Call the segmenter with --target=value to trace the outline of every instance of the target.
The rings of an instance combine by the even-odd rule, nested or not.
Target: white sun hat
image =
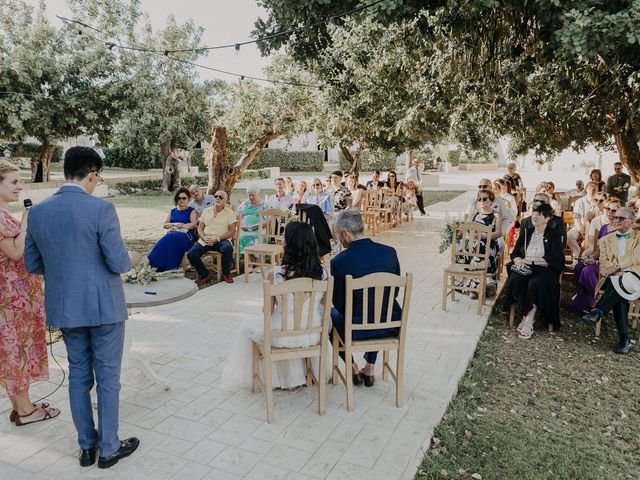
[[[640,275],[634,271],[630,270],[625,270],[623,274],[610,277],[614,288],[621,297],[627,300],[632,301],[640,298]]]

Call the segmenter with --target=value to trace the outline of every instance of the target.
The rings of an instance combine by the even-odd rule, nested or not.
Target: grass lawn
[[[593,329],[583,325],[577,315],[563,308],[561,312],[562,330],[556,334],[540,330],[528,341],[521,340],[507,325],[507,317],[498,304],[480,341],[475,355],[442,422],[436,429],[431,445],[418,472],[417,479],[554,479],[640,479],[640,345],[636,342],[631,354],[623,356],[614,354],[611,349],[618,337],[612,317],[608,318],[602,336],[598,339],[593,336]],[[566,280],[561,304],[566,305],[573,293],[571,281]],[[631,329],[632,338],[637,339],[639,332]]]

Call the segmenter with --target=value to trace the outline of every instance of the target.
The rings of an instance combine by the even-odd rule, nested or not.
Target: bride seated
[[[328,273],[321,262],[313,229],[309,224],[300,222],[291,222],[285,227],[284,240],[284,254],[282,258],[281,266],[277,266],[266,278],[275,285],[297,278],[310,278],[323,281],[328,279]],[[231,342],[222,378],[222,387],[230,389],[252,386],[252,341],[262,342],[264,338],[264,316],[260,314],[244,322]],[[272,369],[272,388],[291,389],[306,383],[306,374],[305,359],[274,361]],[[317,345],[320,341],[320,333],[316,334],[280,337],[272,339],[272,346],[280,348],[296,348]],[[272,329],[277,330],[282,329],[282,307],[274,298],[271,306],[272,314]],[[324,296],[316,296],[312,326],[320,326],[325,300]],[[293,302],[290,298],[287,302],[287,318],[289,323],[293,322]],[[302,324],[307,325],[308,299],[302,308],[303,314]],[[318,377],[318,360],[313,358],[312,363],[315,376]],[[332,358],[330,350],[326,359]],[[260,371],[264,372],[263,364]],[[326,369],[329,375],[331,369]]]

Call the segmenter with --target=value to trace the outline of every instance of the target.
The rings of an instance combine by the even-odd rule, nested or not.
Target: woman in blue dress
[[[175,192],[174,199],[175,208],[168,213],[165,219],[164,226],[169,232],[162,237],[156,244],[148,256],[150,265],[160,271],[176,269],[180,266],[184,255],[192,246],[196,239],[195,235],[195,231],[197,224],[197,214],[196,210],[189,206],[191,196],[189,191],[186,187],[181,187]]]

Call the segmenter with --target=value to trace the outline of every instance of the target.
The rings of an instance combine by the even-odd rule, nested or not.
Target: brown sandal
[[[39,408],[44,409],[49,408],[50,404],[46,402],[42,402],[40,403],[36,403],[32,404],[34,408]],[[17,416],[17,412],[16,410],[12,410],[9,418],[11,423],[15,422],[15,420]]]
[[[60,410],[53,408],[46,408],[42,409],[45,413],[43,417],[30,421],[24,421],[21,419],[29,417],[35,413],[40,408],[36,407],[33,411],[28,414],[24,415],[17,415],[15,421],[15,426],[22,426],[43,421],[57,417],[60,413]]]

